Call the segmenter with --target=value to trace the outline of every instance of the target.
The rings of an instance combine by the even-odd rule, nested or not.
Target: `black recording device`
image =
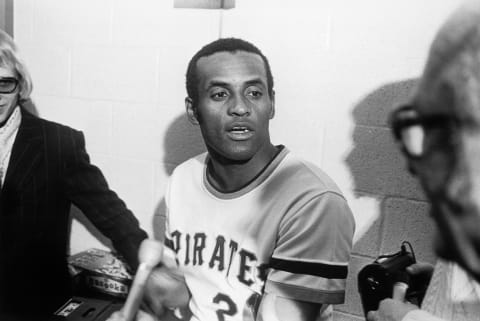
[[[106,320],[111,316],[113,312],[120,310],[123,306],[123,302],[120,302],[114,299],[101,299],[82,297],[75,296],[66,302],[63,306],[59,308],[49,320],[50,321],[102,321]]]
[[[409,242],[402,242],[400,251],[393,254],[380,256],[372,263],[365,266],[358,274],[358,287],[365,316],[367,315],[368,311],[377,310],[380,302],[384,299],[394,297],[399,288],[403,288],[406,300],[418,305],[420,305],[428,285],[425,281],[410,275],[406,272],[406,268],[416,262],[412,246]],[[406,245],[410,247],[410,251],[407,250]]]

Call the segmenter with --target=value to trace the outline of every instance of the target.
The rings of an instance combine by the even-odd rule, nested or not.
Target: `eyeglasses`
[[[391,115],[390,122],[395,137],[402,147],[402,149],[410,158],[420,158],[424,156],[428,153],[434,150],[440,150],[456,144],[456,133],[460,124],[457,119],[448,115],[420,115],[416,109],[408,105],[399,108]]]
[[[13,93],[16,89],[19,83],[17,79],[12,77],[6,77],[4,78],[0,78],[0,94],[6,94]]]

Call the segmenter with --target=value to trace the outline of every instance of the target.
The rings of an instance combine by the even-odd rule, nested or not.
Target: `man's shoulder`
[[[315,164],[291,153],[289,153],[285,159],[277,174],[285,175],[287,181],[285,185],[296,186],[303,186],[303,189],[312,190],[319,194],[331,192],[340,196],[344,197],[340,189],[333,179],[323,170]]]
[[[46,132],[53,131],[62,134],[80,133],[80,131],[69,126],[53,121],[49,120],[37,115],[35,115],[25,110],[22,110],[22,117],[27,125],[38,125],[48,131]]]
[[[205,161],[207,156],[206,152],[200,154],[190,158],[176,166],[172,174],[172,178],[175,177],[187,174],[200,173],[202,173],[205,165]]]

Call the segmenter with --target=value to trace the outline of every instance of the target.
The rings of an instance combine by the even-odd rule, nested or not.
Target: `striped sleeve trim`
[[[298,261],[281,259],[275,258],[271,258],[270,267],[274,269],[289,272],[295,274],[303,274],[315,276],[324,278],[329,279],[346,279],[348,274],[348,266],[344,265],[327,264],[323,263],[311,262]]]

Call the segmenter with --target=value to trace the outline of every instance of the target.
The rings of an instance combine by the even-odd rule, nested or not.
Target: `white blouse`
[[[13,146],[19,127],[21,120],[21,114],[20,107],[17,106],[12,113],[7,121],[4,126],[0,128],[0,188],[2,187],[6,174]]]

